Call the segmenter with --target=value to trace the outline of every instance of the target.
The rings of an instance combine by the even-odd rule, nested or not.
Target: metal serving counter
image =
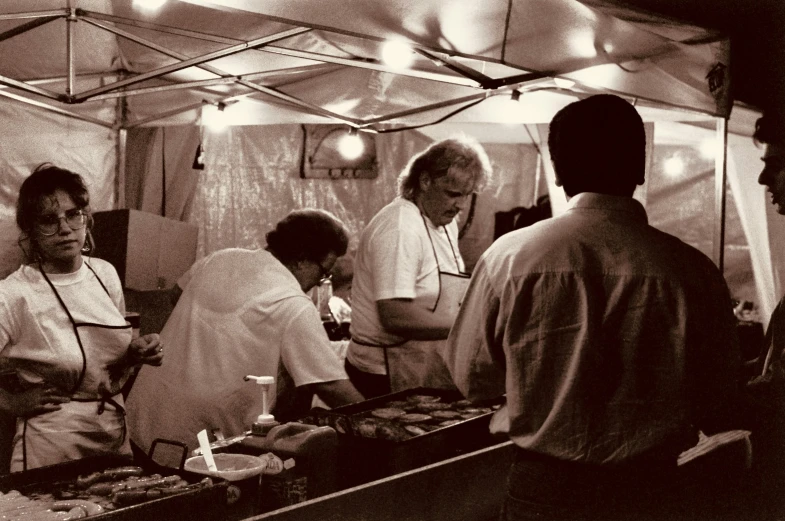
[[[497,521],[506,490],[506,481],[514,450],[512,442],[507,441],[485,448],[318,498],[253,517],[249,521],[379,521]],[[684,472],[681,478],[684,490],[691,503],[709,519],[754,519],[746,516],[751,505],[744,502],[743,473],[748,464],[749,449],[746,431],[733,431],[703,438],[700,444],[683,454],[679,463]]]
[[[512,442],[506,442],[487,448],[308,501],[253,517],[248,520],[291,521],[310,521],[317,519],[325,521],[493,521],[497,520],[505,492],[506,480],[512,455]]]

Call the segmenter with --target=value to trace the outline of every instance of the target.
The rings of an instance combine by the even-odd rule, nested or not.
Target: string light
[[[207,105],[202,108],[202,123],[209,128],[210,132],[222,132],[228,127],[230,122],[228,114],[226,112],[227,104],[220,102],[215,105]]]
[[[667,159],[666,159],[663,165],[664,171],[668,176],[675,177],[680,176],[684,172],[685,166],[684,162],[681,157],[677,156],[673,156]]]
[[[147,10],[156,10],[160,8],[167,0],[134,0],[133,3],[136,7]]]
[[[570,90],[575,84],[576,83],[572,80],[561,78],[553,78],[554,83],[557,87],[561,89]]]
[[[714,159],[719,147],[718,148],[717,138],[706,138],[701,141],[699,147],[701,155],[704,159]]]
[[[510,124],[519,124],[525,120],[525,112],[524,107],[520,100],[522,92],[514,88],[510,93],[510,98],[498,104],[498,117],[503,123]]]
[[[352,127],[349,132],[342,136],[338,144],[338,150],[343,157],[350,160],[358,159],[365,152],[365,145],[362,139],[357,133],[357,129]]]
[[[398,69],[404,69],[410,67],[414,61],[414,50],[408,45],[399,41],[387,41],[382,45],[381,52],[381,56],[383,63],[390,67]]]

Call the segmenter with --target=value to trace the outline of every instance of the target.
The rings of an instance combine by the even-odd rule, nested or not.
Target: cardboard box
[[[93,213],[94,221],[92,232],[96,244],[94,256],[107,260],[116,268],[124,288],[140,291],[167,289],[172,288],[180,276],[188,270],[195,261],[198,233],[198,228],[194,225],[152,214],[131,209],[122,209]]]

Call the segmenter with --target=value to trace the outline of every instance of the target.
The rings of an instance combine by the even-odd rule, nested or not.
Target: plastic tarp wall
[[[205,132],[202,143],[205,150],[205,170],[191,170],[190,165],[168,172],[167,201],[191,199],[190,210],[184,218],[200,227],[198,256],[228,247],[256,248],[265,246],[265,234],[293,208],[316,207],[330,211],[346,223],[352,238],[350,248],[356,247],[359,234],[370,219],[397,195],[397,178],[412,156],[429,145],[433,140],[416,130],[375,136],[379,176],[374,179],[302,179],[299,174],[302,151],[303,130],[299,124],[233,127],[222,133]],[[492,162],[495,174],[478,200],[474,221],[461,242],[462,251],[470,267],[493,240],[494,212],[532,204],[536,195],[534,170],[537,162],[536,149],[529,144],[484,144]],[[146,178],[154,185],[159,174],[154,168],[146,172]],[[129,142],[136,141],[144,131],[134,131],[129,136]],[[193,159],[194,144],[180,155]],[[177,139],[168,128],[167,144]],[[153,153],[160,148],[160,141],[153,139]],[[129,171],[129,176],[140,175]]]
[[[12,272],[21,262],[22,254],[17,245],[19,234],[15,221],[15,208],[19,189],[24,179],[41,163],[48,162],[74,171],[83,175],[90,191],[92,209],[96,211],[112,209],[115,205],[115,180],[117,132],[80,121],[40,111],[32,111],[20,105],[0,104],[0,165],[0,268],[0,279]]]

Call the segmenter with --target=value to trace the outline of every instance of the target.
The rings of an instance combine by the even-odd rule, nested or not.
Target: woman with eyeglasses
[[[18,418],[11,461],[12,472],[103,454],[131,456],[121,389],[138,364],[161,365],[163,353],[156,333],[132,340],[132,330],[124,317],[125,306],[120,280],[112,265],[101,259],[87,257],[92,248],[89,194],[81,175],[44,163],[22,183],[17,204],[16,220],[21,232],[19,242],[27,262],[0,283],[0,357],[16,374],[19,385],[12,389],[0,389],[0,409]]]

